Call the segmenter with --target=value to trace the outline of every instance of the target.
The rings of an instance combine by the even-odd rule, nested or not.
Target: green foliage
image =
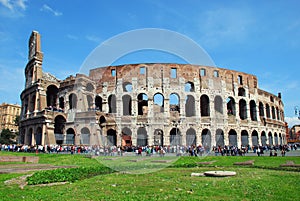
[[[106,174],[113,172],[114,171],[109,168],[101,166],[98,166],[94,167],[89,167],[69,168],[62,168],[51,170],[35,172],[32,176],[28,177],[27,178],[28,185],[44,184],[48,183],[63,182],[73,182],[87,178],[89,178],[97,175]]]
[[[15,135],[15,134],[8,129],[3,129],[1,133],[0,140],[0,144],[11,144],[16,143],[11,139],[14,139]]]

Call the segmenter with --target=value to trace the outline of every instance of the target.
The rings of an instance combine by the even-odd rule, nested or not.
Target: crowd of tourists
[[[293,150],[297,150],[297,145],[295,144],[272,146],[268,145],[260,146],[241,146],[241,147],[225,145],[226,146],[213,146],[212,148],[199,145],[200,146],[181,146],[177,145],[171,146],[172,145],[164,146],[132,146],[128,147],[112,146],[101,146],[93,145],[95,146],[75,145],[40,145],[32,146],[26,145],[8,144],[0,144],[0,151],[23,152],[36,153],[77,154],[92,154],[98,156],[119,156],[123,155],[127,153],[132,153],[138,156],[143,155],[149,156],[153,155],[157,155],[164,156],[169,153],[179,156],[201,156],[209,154],[213,154],[217,156],[243,156],[250,152],[255,153],[259,156],[262,156],[266,154],[267,151],[270,156],[276,156],[280,153],[284,157],[287,151]]]

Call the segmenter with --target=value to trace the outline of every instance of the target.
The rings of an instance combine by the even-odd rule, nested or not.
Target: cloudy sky
[[[291,124],[300,124],[300,120],[296,118],[294,107],[300,105],[300,68],[299,64],[300,52],[300,1],[296,0],[233,1],[221,0],[210,1],[192,0],[183,1],[177,0],[130,0],[126,1],[118,0],[88,0],[0,0],[0,72],[2,76],[0,80],[0,102],[20,103],[19,95],[24,86],[24,69],[27,62],[28,40],[32,30],[38,31],[42,37],[42,50],[44,54],[43,69],[61,79],[78,72],[86,57],[101,43],[119,34],[136,29],[155,28],[170,30],[184,35],[199,44],[210,56],[218,67],[226,68],[256,75],[258,79],[258,87],[276,95],[281,91],[285,109],[286,120]],[[124,63],[151,62],[179,62],[178,58],[145,50],[144,54],[135,54],[119,60],[118,64]]]

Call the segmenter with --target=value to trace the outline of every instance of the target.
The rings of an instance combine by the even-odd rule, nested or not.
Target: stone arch
[[[153,96],[154,106],[154,113],[159,113],[164,112],[164,97],[161,93],[157,93]]]
[[[65,105],[64,101],[65,103],[64,97],[60,97],[59,100],[59,107],[60,109],[64,109]]]
[[[190,82],[186,82],[185,85],[185,92],[194,92],[195,91],[194,84],[195,83],[188,81]]]
[[[163,130],[159,129],[155,129],[154,134],[154,145],[159,146],[163,146],[164,144],[164,139]]]
[[[228,134],[229,138],[229,145],[232,146],[237,146],[237,134],[235,130],[233,129],[231,129]]]
[[[195,100],[194,96],[190,95],[188,95],[186,96],[186,100],[185,107],[186,117],[190,117],[195,116],[196,113],[195,108]]]
[[[259,115],[262,117],[266,116],[264,114],[264,106],[262,102],[259,102]]]
[[[242,146],[246,146],[249,145],[248,136],[248,132],[246,130],[242,130],[241,133],[241,140]]]
[[[77,98],[76,94],[72,93],[69,95],[69,109],[76,109],[77,107]]]
[[[226,99],[227,105],[227,114],[230,116],[231,115],[235,116],[236,114],[235,99],[233,97],[229,97]]]
[[[122,86],[123,88],[123,92],[132,92],[133,87],[132,89],[132,83],[128,82],[124,82]]]
[[[116,106],[117,106],[116,103],[116,96],[113,94],[111,94],[108,98],[109,113],[116,113],[116,109],[117,111]]]
[[[132,115],[132,100],[130,95],[127,94],[122,96],[123,110],[123,115],[128,116],[128,115]]]
[[[216,132],[215,138],[216,146],[220,146],[223,147],[225,146],[224,139],[224,131],[221,129],[217,129]]]
[[[147,115],[148,113],[148,96],[144,93],[140,93],[137,98],[138,100],[138,115]]]
[[[56,142],[56,144],[63,144],[64,138],[65,125],[66,121],[65,117],[64,117],[61,115],[57,115],[54,120],[54,131]]]
[[[139,127],[137,131],[137,146],[147,146],[148,144],[148,138],[146,129],[143,127]]]
[[[261,134],[261,143],[263,147],[264,145],[265,147],[266,143],[267,140],[265,131],[262,131]]]
[[[181,134],[181,130],[180,132],[179,128],[175,127],[176,128],[172,128],[170,132],[170,145],[172,146],[181,145],[182,143]]]
[[[66,144],[74,145],[75,143],[75,130],[72,128],[68,128],[66,132],[67,133],[66,136]]]
[[[169,98],[170,102],[170,111],[178,111],[176,112],[180,113],[180,98],[178,94],[176,93],[171,93],[170,96],[170,100]]]
[[[273,145],[273,137],[271,132],[269,132],[268,135],[268,143],[269,145]]]
[[[283,141],[281,133],[279,133],[279,139],[280,145],[283,145]]]
[[[201,135],[202,145],[205,149],[206,151],[210,151],[211,149],[211,133],[209,129],[203,129]]]
[[[28,145],[32,145],[32,139],[33,129],[31,128],[29,128],[28,132],[26,134],[27,137],[25,137],[26,142],[24,142]]]
[[[43,134],[42,133],[42,129],[43,128],[39,127],[36,129],[35,140],[36,141],[35,144],[38,145],[42,145],[42,138]]]
[[[258,136],[258,132],[255,130],[253,130],[252,135],[252,145],[254,146],[258,146],[259,145]]]
[[[88,95],[86,96],[88,105],[88,110],[94,109],[93,108],[93,99],[91,95]]]
[[[238,96],[242,96],[245,97],[246,95],[245,89],[243,87],[239,87],[238,90]]]
[[[267,102],[266,107],[266,117],[269,118],[271,117],[270,108],[269,104]]]
[[[132,145],[132,132],[130,128],[126,127],[125,126],[122,130],[122,146],[131,147]]]
[[[32,95],[30,101],[30,112],[34,112],[35,109],[36,97],[35,95]]]
[[[274,106],[270,107],[273,109],[271,109],[272,111],[272,119],[276,119],[275,107]]]
[[[98,94],[95,98],[95,104],[96,110],[101,111],[102,111],[102,96],[101,98]]]
[[[243,120],[247,119],[247,105],[245,100],[243,99],[242,98],[239,102],[239,115],[241,120]]]
[[[196,138],[196,133],[195,129],[191,128],[189,128],[186,132],[186,146],[192,146],[192,145],[196,146],[197,139]]]
[[[87,127],[83,127],[81,130],[80,139],[80,144],[89,145],[90,143],[90,131]]]
[[[274,145],[279,145],[278,140],[278,136],[276,132],[274,134]]]
[[[108,129],[110,130],[107,130],[107,145],[110,146],[116,146],[117,144],[117,139],[116,130],[112,129]]]
[[[250,116],[252,121],[257,121],[257,115],[256,104],[254,100],[251,100],[250,103]]]
[[[47,98],[47,106],[50,107],[50,106],[55,107],[57,106],[56,103],[57,98],[58,90],[57,86],[53,85],[49,85],[47,88],[46,94]]]
[[[209,107],[210,103],[209,98],[208,96],[204,94],[204,95],[201,96],[200,101],[200,105],[201,115],[202,117],[206,116],[210,116],[210,108],[209,110],[210,106]]]
[[[215,111],[217,114],[221,114],[222,116],[223,112],[223,101],[221,96],[217,95],[216,97],[215,95],[214,103],[214,107]]]

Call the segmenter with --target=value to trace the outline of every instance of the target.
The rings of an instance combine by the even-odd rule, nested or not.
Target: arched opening
[[[124,127],[122,130],[122,147],[131,147],[132,145],[132,133],[131,129],[127,128],[129,127]]]
[[[195,91],[194,87],[194,83],[192,82],[189,82],[185,83],[185,92],[194,92]]]
[[[76,109],[77,107],[77,96],[73,93],[69,95],[69,109]]]
[[[241,135],[241,140],[242,146],[246,146],[249,145],[248,136],[248,132],[246,130],[242,130]]]
[[[140,127],[139,129],[138,127],[137,134],[137,146],[147,146],[148,144],[147,132],[145,128],[144,127]]]
[[[196,111],[195,110],[195,100],[194,96],[190,95],[187,95],[186,100],[185,107],[186,117],[190,117],[195,116]]]
[[[243,99],[242,98],[239,102],[239,111],[240,119],[243,120],[247,119],[247,108],[246,101]]]
[[[132,92],[132,84],[129,82],[124,82],[123,85],[123,92]]]
[[[193,128],[189,128],[186,133],[186,146],[192,146],[192,145],[196,146],[196,132]]]
[[[68,128],[66,132],[67,132],[66,139],[66,144],[73,145],[75,144],[75,132],[73,128]]]
[[[147,115],[148,113],[148,96],[144,93],[142,93],[138,95],[138,115]]]
[[[127,95],[125,95],[122,97],[123,109],[123,115],[126,116],[130,115],[132,114],[131,110],[132,112],[132,105],[131,96]]]
[[[274,134],[274,144],[276,145],[280,144],[278,142],[278,136],[276,132]]]
[[[58,106],[56,104],[58,89],[55,85],[49,85],[47,88],[46,94],[47,98],[47,105],[48,107],[52,106],[50,107],[54,107]]]
[[[116,130],[112,129],[109,129],[107,132],[107,145],[110,146],[116,146],[117,144],[117,139]]]
[[[235,101],[233,97],[229,97],[226,99],[227,105],[227,112],[228,116],[232,116],[231,115],[235,116],[236,114]]]
[[[170,111],[178,111],[176,112],[180,113],[180,99],[178,94],[174,93],[173,93],[171,94],[170,95]]]
[[[56,144],[63,144],[64,139],[64,135],[63,135],[64,133],[66,120],[63,116],[59,115],[55,117],[54,122],[55,122],[54,125],[54,130],[56,142]]]
[[[216,132],[215,138],[216,146],[224,147],[225,143],[224,142],[224,133],[222,129],[217,129]]]
[[[270,116],[270,108],[269,104],[266,104],[266,114],[267,118],[270,118],[271,114]]]
[[[102,99],[98,94],[95,98],[95,102],[96,110],[101,111],[102,111]]]
[[[80,142],[80,144],[89,145],[90,143],[90,130],[86,127],[85,127],[81,129]]]
[[[242,96],[245,97],[246,95],[245,89],[243,87],[239,87],[238,90],[238,96]]]
[[[176,127],[177,128],[172,128],[170,132],[170,145],[173,146],[181,145],[182,140],[181,139],[181,134],[180,130]]]
[[[272,119],[276,119],[275,107],[273,105],[272,108]]]
[[[267,137],[266,139],[266,134],[263,130],[261,133],[261,142],[262,146],[265,146],[266,145]]]
[[[273,145],[273,137],[271,132],[269,132],[268,135],[268,143],[269,145]]]
[[[203,129],[202,132],[201,136],[202,140],[202,145],[206,151],[210,151],[211,149],[211,134],[210,130],[206,129]]]
[[[250,103],[250,116],[252,121],[257,121],[257,115],[256,104],[254,100],[251,100]]]
[[[87,95],[88,111],[89,110],[93,110],[93,99],[91,95]]]
[[[279,133],[280,146],[281,145],[283,145],[283,141],[281,133]]]
[[[259,102],[259,114],[262,118],[264,115],[264,106],[262,102]]]
[[[235,130],[231,129],[229,132],[229,145],[232,146],[237,146],[237,134]]]
[[[255,129],[252,133],[252,145],[254,146],[258,146],[259,145],[258,140],[258,133]]]
[[[26,144],[31,145],[32,145],[32,138],[33,130],[31,127],[28,131],[26,139]]]
[[[87,83],[86,88],[87,91],[92,92],[93,92],[94,88],[94,87],[91,83]]]
[[[201,115],[202,117],[209,116],[210,116],[210,111],[209,107],[210,109],[209,102],[209,97],[206,95],[202,95],[200,99],[200,105]]]
[[[42,128],[40,127],[38,127],[36,131],[36,133],[35,137],[36,143],[34,144],[38,145],[41,145],[42,143]]]
[[[163,131],[160,129],[155,129],[154,134],[154,145],[159,146],[163,146],[164,144],[163,138],[164,140]]]
[[[109,113],[116,113],[116,96],[113,94],[109,96],[108,99]]]
[[[102,124],[106,123],[106,118],[103,116],[102,115],[99,119],[99,120],[100,127],[104,127],[103,126]]]
[[[223,102],[222,97],[217,95],[216,97],[215,95],[214,103],[214,107],[216,114],[221,114],[222,116],[223,112]]]
[[[156,93],[153,98],[154,104],[153,108],[154,112],[155,113],[159,113],[164,112],[164,98],[162,94],[158,93]]]
[[[34,94],[31,98],[30,103],[30,112],[34,112],[35,108],[36,97]]]
[[[59,100],[59,109],[62,109],[63,111],[64,107],[64,97],[60,97]]]

